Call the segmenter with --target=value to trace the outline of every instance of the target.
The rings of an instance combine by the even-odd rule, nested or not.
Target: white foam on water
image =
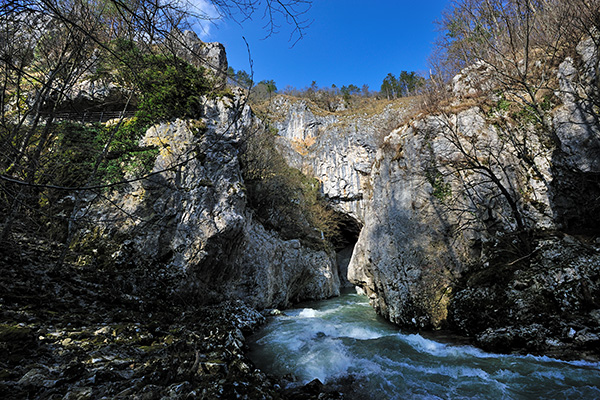
[[[590,386],[586,386],[582,388],[573,387],[569,388],[565,388],[561,393],[561,397],[565,399],[600,399],[600,388]]]
[[[549,380],[556,382],[557,381],[564,381],[565,379],[565,375],[564,373],[560,371],[555,369],[550,369],[552,370],[547,370],[537,371],[533,372],[532,376],[533,376],[540,379]]]
[[[479,368],[475,368],[464,366],[458,367],[452,367],[445,369],[447,375],[452,377],[456,379],[465,377],[468,378],[477,378],[483,381],[488,381],[492,380],[490,374]]]
[[[419,364],[407,359],[400,361],[395,361],[393,353],[390,357],[377,356],[377,360],[391,368],[393,370],[401,370],[409,372],[411,375],[419,377],[430,376],[442,376],[453,379],[466,378],[476,378],[482,381],[489,381],[493,380],[489,373],[480,368],[473,367],[466,365],[449,365],[441,363],[436,365],[426,364]]]
[[[588,367],[600,370],[600,362],[594,362],[583,360],[578,360],[574,361],[566,361],[565,363],[570,365],[582,367]]]
[[[600,362],[595,362],[583,360],[567,361],[549,357],[547,356],[523,355],[521,356],[515,355],[511,356],[522,360],[531,361],[535,361],[543,363],[552,364],[560,364],[573,366],[578,367],[583,367],[592,369],[596,369],[600,371]]]
[[[305,384],[316,378],[325,383],[344,376],[351,375],[363,378],[375,393],[384,393],[381,398],[450,398],[454,399],[473,398],[527,398],[530,389],[542,398],[552,398],[557,395],[567,398],[600,398],[600,363],[584,361],[563,361],[544,356],[491,354],[470,346],[457,346],[437,342],[416,334],[402,334],[393,328],[380,324],[371,316],[362,318],[363,311],[350,301],[342,301],[319,311],[318,306],[286,311],[286,315],[274,319],[256,343],[277,355],[272,363],[295,375]]]
[[[316,310],[312,308],[308,308],[288,310],[286,312],[288,319],[301,319],[322,318],[333,315],[339,314],[345,306],[339,306],[339,307],[323,310]]]
[[[334,307],[329,308],[320,310],[315,309],[310,307],[301,309],[291,309],[286,311],[286,316],[293,318],[318,318],[325,317],[333,315],[339,315],[352,308],[356,307],[356,304],[349,302],[345,304],[339,304]],[[366,306],[370,309],[370,305],[367,302]]]
[[[483,358],[487,356],[494,358],[498,357],[500,355],[489,354],[470,346],[449,345],[425,338],[418,334],[405,334],[399,333],[398,335],[399,339],[405,342],[418,351],[424,353],[439,357],[461,358],[472,357]]]
[[[341,337],[346,337],[361,340],[368,340],[377,339],[385,336],[389,336],[384,333],[358,326],[351,326],[347,327],[343,327],[342,329],[338,329],[339,335]]]
[[[311,338],[304,335],[281,335],[276,338],[269,337],[264,342],[265,344],[270,342],[273,343],[277,343],[281,345],[285,348],[285,351],[289,351],[294,352],[299,351],[302,347],[306,345],[307,342],[311,340]]]
[[[330,339],[326,339],[318,343],[312,343],[304,348],[302,354],[296,361],[296,375],[302,378],[306,383],[316,378],[324,383],[333,378],[347,374],[349,369],[356,363],[356,359],[349,355],[345,346],[340,340]]]
[[[494,379],[504,381],[511,381],[516,379],[520,377],[521,375],[513,371],[506,369],[500,369],[493,375]]]
[[[360,340],[369,340],[392,335],[389,331],[382,330],[377,327],[372,327],[357,323],[347,323],[340,322],[336,319],[325,319],[324,316],[332,314],[337,310],[318,311],[310,308],[306,308],[299,311],[296,318],[294,320],[294,324],[298,327],[294,329],[295,334],[299,334],[304,337],[309,338],[321,335],[338,338],[345,337]],[[279,339],[274,340],[279,341]]]
[[[303,318],[316,318],[319,313],[315,310],[310,308],[304,308],[298,315],[298,317]]]
[[[420,335],[416,334],[412,334],[406,335],[399,333],[398,335],[401,340],[403,340],[417,350],[422,352],[426,352],[432,354],[437,354],[441,351],[446,347],[445,345],[425,338]]]

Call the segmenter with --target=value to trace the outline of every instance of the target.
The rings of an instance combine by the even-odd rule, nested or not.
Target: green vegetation
[[[337,240],[339,235],[338,225],[339,221],[336,213],[328,207],[327,203],[320,191],[320,182],[314,178],[310,178],[293,168],[289,167],[275,146],[273,133],[268,130],[261,130],[248,140],[242,160],[244,179],[246,183],[249,205],[255,212],[256,217],[268,228],[276,230],[286,239],[298,238],[305,244],[315,248],[324,248],[326,244],[325,240],[332,241]]]
[[[161,55],[149,55],[144,58],[144,67],[136,80],[140,93],[140,100],[136,116],[141,124],[148,124],[183,117],[192,117],[197,115],[200,97],[207,92],[209,88],[203,69],[196,68],[180,59]]]
[[[96,185],[104,183],[114,184],[123,180],[125,176],[140,177],[150,172],[159,149],[151,147],[140,147],[138,141],[152,124],[177,118],[189,118],[198,114],[200,96],[208,92],[209,88],[203,69],[194,67],[180,59],[163,55],[145,54],[135,46],[134,42],[116,41],[110,54],[100,61],[98,77],[102,79],[110,78],[136,91],[137,110],[134,117],[114,125],[86,124],[71,122],[62,122],[52,126],[53,131],[51,144],[36,173],[35,183],[71,187],[82,186],[86,183]]]
[[[362,109],[374,100],[393,100],[418,94],[426,80],[415,72],[402,71],[398,79],[391,73],[384,79],[380,92],[370,90],[369,85],[364,84],[360,87],[354,84],[343,85],[340,87],[334,83],[329,87],[320,87],[315,80],[307,87],[299,89],[288,85],[279,92],[275,86],[275,82],[271,80],[259,82],[256,86],[252,87],[250,99],[256,104],[266,100],[270,100],[274,92],[293,97],[308,99],[323,110],[330,112],[336,112],[349,109]],[[233,84],[242,85],[251,85],[251,81],[247,73],[230,68],[229,75]]]
[[[151,170],[159,151],[156,147],[139,146],[139,141],[149,127],[153,124],[178,118],[188,118],[198,115],[200,108],[199,98],[210,90],[202,68],[197,68],[178,58],[164,54],[154,54],[143,51],[132,41],[118,40],[112,42],[108,50],[99,53],[97,70],[94,79],[116,82],[131,93],[132,97],[128,102],[137,109],[133,117],[110,124],[93,124],[49,119],[32,127],[24,124],[19,125],[5,121],[2,127],[5,133],[2,137],[4,147],[10,137],[23,142],[21,152],[11,158],[10,150],[3,153],[4,159],[0,160],[2,173],[15,175],[33,187],[21,193],[27,200],[27,213],[32,221],[49,227],[48,234],[61,238],[66,228],[64,215],[73,204],[63,202],[64,191],[52,190],[49,186],[69,188],[109,185],[146,176]],[[10,196],[4,196],[0,205],[8,214],[12,201]]]
[[[175,56],[166,54],[156,54],[144,52],[133,42],[120,39],[111,43],[110,50],[104,52],[104,58],[100,60],[97,75],[98,79],[107,79],[120,84],[135,91],[137,98],[136,124],[145,127],[153,123],[179,118],[195,117],[199,108],[199,98],[211,90],[203,67],[198,68]]]
[[[385,77],[381,86],[381,95],[386,97],[388,99],[403,97],[415,94],[425,83],[425,79],[412,70],[412,72],[402,71],[397,79],[391,72]]]
[[[109,150],[99,166],[98,173],[94,183],[98,184],[105,183],[113,184],[122,181],[127,176],[135,178],[145,175],[150,172],[159,150],[154,147],[139,147],[138,142],[144,133],[146,126],[141,124],[135,116],[132,120],[126,121],[116,128],[116,131],[111,141],[110,136],[115,128],[107,127],[101,132],[102,143],[106,143],[110,140]]]
[[[109,127],[104,130],[100,142],[108,144],[108,152],[100,167],[98,180],[114,184],[124,179],[125,175],[139,177],[150,171],[159,149],[139,147],[138,142],[148,128],[153,124],[179,118],[191,118],[197,116],[199,109],[199,98],[210,90],[203,68],[196,68],[178,57],[160,54],[145,54],[132,42],[119,40],[112,44],[112,49],[101,64],[99,75],[102,79],[107,77],[135,90],[137,97],[137,110],[133,118],[122,123],[116,128]]]
[[[277,88],[275,82],[272,80],[263,80],[251,89],[250,94],[250,100],[254,102],[259,102],[271,99],[277,92]]]
[[[452,192],[450,183],[446,182],[442,173],[438,169],[434,168],[430,168],[425,171],[425,177],[432,187],[432,195],[436,198],[442,202],[446,201],[448,199],[452,196]]]
[[[105,128],[99,124],[90,124],[86,125],[72,122],[61,122],[55,126],[55,137],[54,141],[37,173],[36,182],[42,184],[51,184],[69,187],[76,187],[87,181],[93,172],[96,160],[102,149],[102,139]]]
[[[236,71],[233,67],[229,66],[227,73],[227,76],[230,83],[235,86],[239,86],[243,88],[248,89],[252,88],[253,84],[254,84],[251,76],[246,71],[242,70]]]

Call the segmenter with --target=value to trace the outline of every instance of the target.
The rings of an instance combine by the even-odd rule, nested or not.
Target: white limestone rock
[[[293,100],[283,97],[276,97],[270,107],[279,117],[275,124],[280,137],[278,142],[281,150],[289,164],[316,178],[321,182],[324,195],[329,198],[336,208],[361,223],[364,219],[365,200],[369,196],[371,171],[377,149],[383,137],[391,131],[408,112],[407,108],[390,106],[380,113],[372,115],[330,113],[319,109],[305,100]]]
[[[140,142],[140,146],[155,146],[160,150],[153,169],[155,175],[146,180],[134,181],[122,189],[111,193],[105,201],[90,204],[81,210],[81,216],[95,220],[95,231],[82,231],[79,240],[99,234],[108,242],[114,236],[128,238],[118,244],[113,257],[117,265],[129,264],[147,269],[150,276],[172,286],[174,291],[194,296],[201,301],[213,301],[238,297],[257,307],[283,307],[302,300],[327,298],[339,294],[339,280],[333,254],[304,247],[299,241],[284,241],[274,232],[268,232],[252,219],[251,211],[246,208],[246,195],[239,162],[240,144],[256,122],[239,91],[235,99],[214,99],[205,101],[200,120],[167,122],[150,128]]]

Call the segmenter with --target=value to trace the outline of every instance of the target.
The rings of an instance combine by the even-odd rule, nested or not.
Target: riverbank
[[[157,399],[164,398],[330,399],[353,398],[351,393],[369,393],[367,386],[370,379],[366,373],[354,371],[367,359],[375,377],[395,363],[392,359],[384,370],[369,363],[380,356],[361,356],[363,361],[355,363],[344,350],[337,355],[315,356],[314,367],[319,368],[319,359],[338,362],[334,380],[324,368],[320,374],[303,376],[301,372],[277,374],[252,361],[247,338],[266,322],[265,317],[240,301],[228,301],[217,304],[199,304],[193,300],[174,296],[156,282],[139,297],[128,294],[128,287],[144,279],[143,271],[82,268],[66,263],[60,267],[55,266],[63,248],[56,243],[20,236],[12,248],[2,247],[0,259],[0,349],[4,355],[0,360],[0,390],[7,399],[33,398],[38,399],[62,398],[70,399],[121,398]],[[386,343],[386,355],[409,351],[438,365],[446,363],[449,374],[482,369],[469,366],[457,367],[451,355],[460,353],[468,341],[444,331],[405,335],[415,348],[396,342],[401,335],[397,328],[376,316],[364,297],[360,297],[358,306],[346,304],[349,291],[344,296],[331,300],[351,308],[355,316],[368,319],[351,328],[319,325],[314,317],[324,313],[312,306],[319,303],[304,303],[300,309],[285,311],[290,317],[302,313],[311,329],[286,336],[299,340],[303,336],[307,343],[296,343],[301,347],[315,340],[333,353],[339,350],[338,342],[355,341],[368,347],[379,340]],[[492,355],[473,349],[467,356],[475,364],[497,359],[506,368],[484,367],[485,376],[494,376],[524,357],[542,364],[546,374],[554,374],[556,368],[580,368],[583,373],[598,372],[585,361],[565,363],[545,357]],[[287,356],[299,353],[310,356],[306,348],[284,349],[278,350]],[[571,378],[560,375],[557,381],[568,382]],[[414,367],[414,360],[403,364]],[[422,371],[433,371],[431,365]],[[331,309],[323,315],[333,315]]]
[[[4,247],[0,253],[0,351],[0,391],[5,399],[31,398],[36,399],[97,399],[101,398],[172,399],[198,398],[202,399],[235,398],[261,399],[316,398],[326,389],[316,384],[286,392],[278,382],[253,366],[246,356],[245,338],[266,320],[261,314],[239,301],[200,305],[189,299],[174,297],[158,285],[139,296],[128,295],[126,287],[147,278],[140,271],[106,270],[76,267],[67,263],[59,267],[55,266],[62,249],[59,244],[21,236],[11,248]],[[334,393],[323,398],[338,398]]]

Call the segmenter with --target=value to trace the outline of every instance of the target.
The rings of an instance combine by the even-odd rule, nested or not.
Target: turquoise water
[[[305,384],[316,379],[346,394],[347,398],[364,399],[600,399],[600,363],[582,361],[568,362],[545,357],[489,354],[473,347],[446,344],[427,339],[417,334],[405,334],[376,315],[370,306],[366,297],[348,293],[334,299],[306,304],[301,308],[286,310],[283,316],[274,317],[265,327],[250,339],[250,356],[257,366],[267,372],[280,376],[291,386]]]

